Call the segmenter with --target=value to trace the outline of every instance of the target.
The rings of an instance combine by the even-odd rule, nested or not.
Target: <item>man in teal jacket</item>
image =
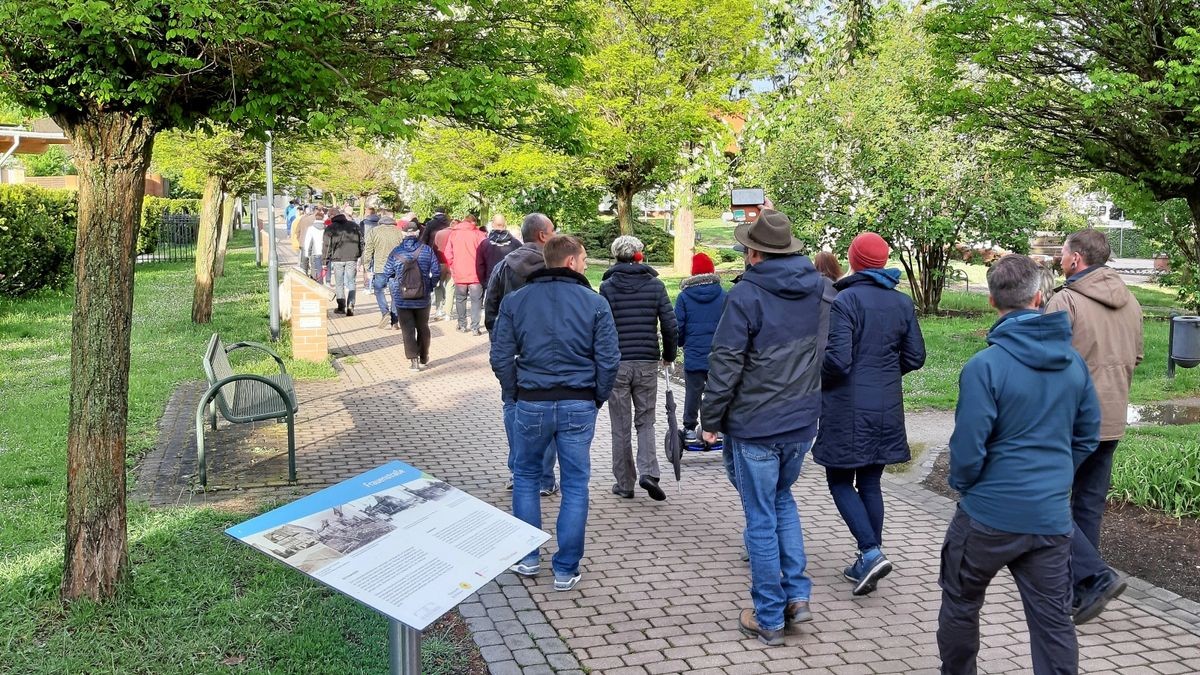
[[[1028,256],[1008,255],[994,264],[987,274],[990,300],[1001,316],[988,334],[989,347],[972,357],[962,370],[954,431],[950,443],[950,485],[963,495],[944,542],[939,583],[943,591],[937,638],[944,673],[973,673],[979,648],[979,614],[988,585],[1001,568],[1008,567],[1016,582],[1026,611],[1034,673],[1077,673],[1078,649],[1071,613],[1072,589],[1070,547],[1073,524],[1069,499],[1075,469],[1098,445],[1100,407],[1085,362],[1071,346],[1071,327],[1064,312],[1041,315],[1040,270]]]

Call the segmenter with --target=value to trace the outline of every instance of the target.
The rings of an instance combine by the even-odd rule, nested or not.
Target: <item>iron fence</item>
[[[157,244],[152,252],[138,256],[137,262],[183,262],[195,260],[199,226],[199,214],[169,213],[163,215],[158,227]]]

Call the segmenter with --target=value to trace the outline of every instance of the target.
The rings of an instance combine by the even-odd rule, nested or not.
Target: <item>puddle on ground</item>
[[[1136,426],[1157,425],[1163,426],[1195,424],[1200,423],[1200,401],[1184,403],[1169,403],[1138,405],[1132,405],[1128,406],[1127,424]]]

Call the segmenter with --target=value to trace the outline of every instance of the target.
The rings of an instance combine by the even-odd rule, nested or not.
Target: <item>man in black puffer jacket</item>
[[[618,263],[604,273],[600,292],[610,305],[617,328],[621,358],[616,383],[609,399],[614,477],[613,493],[624,498],[632,498],[634,479],[654,500],[661,501],[667,497],[659,485],[659,469],[656,456],[657,441],[654,430],[657,384],[657,370],[660,358],[665,363],[675,362],[677,354],[678,337],[676,317],[664,285],[653,268],[641,263],[642,242],[633,236],[620,236],[612,243],[612,254]],[[635,473],[631,432],[631,418],[637,432],[638,444]],[[660,331],[662,339],[661,352],[659,342]]]

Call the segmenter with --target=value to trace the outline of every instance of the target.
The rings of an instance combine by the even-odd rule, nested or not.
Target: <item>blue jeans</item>
[[[556,482],[554,471],[556,456],[556,443],[552,438],[546,448],[542,463],[542,470],[539,483],[542,490],[552,490]],[[515,476],[515,446],[512,431],[516,404],[505,402],[503,406],[504,424],[509,447],[507,465],[511,476]]]
[[[804,456],[813,443],[786,443],[758,444],[726,435],[725,447],[731,447],[736,483],[746,519],[744,538],[750,557],[751,579],[751,593],[759,626],[767,630],[778,630],[784,626],[784,611],[788,603],[810,600],[812,581],[805,575],[806,559],[802,530],[797,507],[790,489],[801,473]]]
[[[383,274],[377,273],[372,275],[372,286],[378,307],[382,315],[386,316],[390,315],[392,324],[396,324],[396,318],[395,314],[391,309],[392,306],[385,297],[385,288],[390,292],[393,303],[397,300],[396,293],[396,285],[393,283],[389,283],[389,278]]]
[[[870,465],[856,468],[826,468],[827,485],[840,514],[855,538],[860,553],[882,546],[882,531],[884,519],[884,506],[880,482],[885,465]]]
[[[331,263],[332,273],[335,285],[335,297],[340,300],[345,300],[348,305],[353,305],[355,301],[358,265],[356,261],[336,261]]]
[[[552,569],[557,577],[576,575],[583,554],[588,507],[588,485],[590,477],[590,447],[594,434],[597,409],[593,401],[518,401],[515,405],[512,428],[515,470],[512,503],[513,516],[541,529],[541,501],[538,482],[541,476],[546,449],[552,441],[556,442],[561,474],[561,501],[555,530],[558,548],[552,559]],[[529,565],[539,561],[539,550],[534,550],[523,561]]]

